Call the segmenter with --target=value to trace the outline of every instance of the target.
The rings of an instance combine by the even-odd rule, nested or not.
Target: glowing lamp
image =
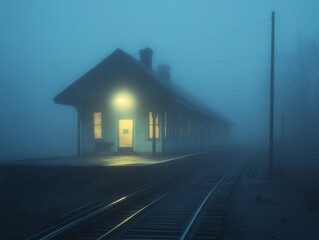
[[[115,95],[113,99],[113,105],[116,109],[121,110],[129,110],[133,108],[135,104],[134,99],[134,97],[130,94],[126,92],[120,92]]]

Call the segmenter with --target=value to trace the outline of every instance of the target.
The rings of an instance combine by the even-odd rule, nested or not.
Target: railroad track
[[[213,199],[220,199],[217,208],[221,209],[221,205],[225,199],[218,197],[217,191],[222,189],[222,185],[237,177],[239,170],[238,165],[234,166],[234,161],[216,161],[213,168],[207,168],[209,161],[203,161],[202,164],[190,166],[179,172],[175,170],[175,174],[170,174],[142,187],[130,194],[122,197],[111,203],[107,204],[103,203],[91,207],[84,207],[85,210],[61,224],[34,236],[29,239],[123,239],[193,239],[193,236],[203,236],[203,230],[198,231],[193,229],[199,229],[203,228],[203,224],[198,224],[205,221],[197,219],[215,219],[203,214],[203,209],[207,209]],[[216,212],[216,210],[209,210],[208,212]]]
[[[200,177],[168,197],[147,214],[138,220],[124,231],[116,236],[109,235],[105,234],[101,239],[108,239],[112,238],[117,239],[216,239],[222,235],[223,227],[223,223],[226,207],[226,202],[232,188],[239,174],[241,169],[238,169],[238,163],[225,173],[226,167],[221,167],[204,174]]]

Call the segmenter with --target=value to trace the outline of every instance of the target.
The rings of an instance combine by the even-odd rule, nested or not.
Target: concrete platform
[[[204,152],[196,152],[194,153],[182,154],[151,156],[153,155],[137,155],[121,156],[117,155],[111,156],[94,156],[72,157],[47,158],[39,159],[13,160],[14,161],[1,162],[0,165],[20,166],[146,166],[150,165],[159,164],[184,158],[192,156],[197,155]]]

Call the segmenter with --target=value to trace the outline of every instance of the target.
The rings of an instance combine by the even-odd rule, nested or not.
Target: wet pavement
[[[72,157],[46,158],[36,159],[16,160],[4,162],[1,162],[0,165],[6,165],[29,166],[145,166],[163,163],[180,159],[193,156],[202,153],[197,151],[196,153],[165,155],[151,156],[153,155],[136,155],[122,156],[118,155],[110,156],[94,156]]]

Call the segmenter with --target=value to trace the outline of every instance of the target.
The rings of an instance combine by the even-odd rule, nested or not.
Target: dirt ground
[[[292,175],[288,174],[284,177],[277,177],[271,181],[268,180],[266,162],[261,157],[257,166],[256,176],[251,177],[247,177],[244,173],[239,180],[229,201],[228,215],[227,215],[225,239],[248,240],[267,240],[271,239],[282,240],[298,240],[302,239],[313,240],[319,239],[319,204],[318,185],[309,184],[312,180],[309,176],[302,174],[300,169]],[[299,176],[295,175],[298,171]]]

